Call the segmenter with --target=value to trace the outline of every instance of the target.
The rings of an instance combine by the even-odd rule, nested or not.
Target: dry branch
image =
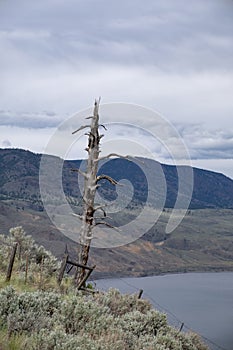
[[[102,221],[101,222],[97,222],[93,225],[95,226],[100,225],[104,225],[117,231],[120,231],[120,229],[106,222]]]
[[[72,212],[71,214],[76,217],[77,217],[81,220],[83,220],[83,216],[80,215]]]
[[[103,174],[103,175],[98,176],[96,180],[96,183],[103,179],[104,179],[108,180],[111,184],[116,185],[119,183],[114,179],[107,175]]]
[[[99,126],[103,127],[107,132],[107,127],[106,129],[105,125],[101,124]]]
[[[77,172],[85,178],[87,177],[87,174],[83,172],[79,169],[78,168],[76,169],[71,169],[72,172]]]
[[[85,125],[78,128],[78,129],[72,132],[72,134],[74,134],[86,128],[90,128],[90,125]]]
[[[105,219],[107,216],[106,211],[104,210],[102,206],[95,208],[94,211],[95,213],[97,210],[101,210],[103,212]]]
[[[105,211],[104,208],[105,207],[109,206],[106,204],[104,205],[100,205],[94,208],[94,213],[99,210],[101,210],[104,214],[105,218],[107,215]]]

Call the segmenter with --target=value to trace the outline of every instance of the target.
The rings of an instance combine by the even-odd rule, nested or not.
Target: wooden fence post
[[[90,267],[85,265],[80,264],[76,262],[69,260],[69,255],[67,254],[65,254],[63,258],[59,273],[57,280],[58,285],[60,286],[64,275],[67,264],[73,265],[72,266],[72,267],[74,266],[88,270],[88,271],[77,286],[77,289],[80,290],[85,283],[88,278],[93,271],[96,266]],[[70,267],[69,272],[71,269]]]
[[[15,258],[18,245],[18,243],[15,243],[15,245],[13,247],[11,254],[9,263],[6,276],[6,282],[9,282],[10,281],[13,267]]]
[[[66,266],[69,256],[68,254],[65,254],[62,262],[58,277],[57,279],[58,285],[60,285],[62,281],[66,267]]]
[[[139,290],[138,299],[140,299],[143,293],[143,289],[141,289]]]
[[[39,281],[39,289],[42,290],[43,290],[43,279],[44,263],[44,258],[43,256],[40,264],[40,268]]]
[[[179,332],[181,332],[184,326],[184,323],[182,323],[180,327]]]
[[[85,276],[84,276],[80,282],[77,287],[77,290],[80,290],[83,285],[85,285],[85,283],[88,278],[93,271],[96,266],[95,264],[90,270],[89,268],[89,270]]]
[[[25,272],[25,285],[27,283],[28,269],[29,261],[29,257],[27,252],[26,257]]]

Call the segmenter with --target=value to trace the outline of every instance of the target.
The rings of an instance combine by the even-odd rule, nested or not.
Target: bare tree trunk
[[[90,247],[92,236],[92,232],[94,225],[94,211],[95,213],[94,204],[97,185],[97,177],[98,165],[100,137],[99,132],[99,103],[95,100],[94,112],[91,118],[90,132],[88,134],[88,146],[86,149],[88,153],[87,165],[86,172],[83,174],[84,178],[83,208],[82,225],[80,237],[80,244],[81,244],[79,256],[79,263],[83,265],[87,265]],[[79,268],[76,283],[78,284],[84,279],[85,273],[85,268]]]
[[[100,218],[94,218],[94,215],[97,210],[102,210],[106,218],[106,214],[102,206],[95,207],[95,199],[97,184],[100,180],[104,179],[108,181],[113,185],[117,185],[117,181],[108,176],[103,174],[97,177],[98,167],[98,162],[103,159],[114,157],[122,157],[121,155],[115,153],[111,153],[108,155],[101,158],[99,157],[100,149],[100,141],[103,135],[99,135],[99,126],[106,127],[99,125],[99,101],[95,101],[93,116],[86,118],[91,120],[91,125],[84,125],[72,133],[73,134],[86,128],[91,129],[88,133],[88,146],[86,149],[88,156],[86,170],[84,173],[79,169],[73,170],[78,172],[84,177],[83,210],[83,216],[76,215],[82,220],[82,224],[80,236],[80,241],[79,264],[86,266],[88,261],[91,241],[93,237],[93,228],[97,225],[104,225],[111,228],[117,229]],[[81,287],[82,281],[85,281],[85,267],[79,267],[76,272],[75,277],[75,282],[77,286]],[[129,158],[129,156],[123,156],[125,158]]]

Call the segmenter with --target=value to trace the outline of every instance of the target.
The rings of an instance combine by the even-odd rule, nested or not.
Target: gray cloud
[[[133,1],[127,0],[115,2],[104,0],[43,0],[39,1],[22,0],[18,2],[7,0],[0,3],[0,72],[1,76],[0,87],[1,102],[0,107],[0,126],[5,133],[7,126],[25,128],[54,128],[69,115],[90,105],[95,97],[102,95],[104,102],[117,101],[137,103],[159,111],[172,122],[183,124],[183,128],[178,127],[194,159],[231,159],[232,150],[233,78],[233,2],[228,0],[197,0],[187,4],[187,0]],[[145,120],[145,127],[150,129],[151,125],[149,120]],[[133,119],[128,115],[128,122],[133,124]],[[161,150],[157,145],[154,150],[159,153]],[[20,139],[15,133],[15,140],[20,143]],[[47,139],[47,133],[43,140]]]
[[[203,125],[190,125],[186,126],[178,127],[183,138],[189,150],[190,154],[193,159],[233,159],[233,130],[222,130],[224,129],[213,130],[204,128]]]
[[[55,112],[45,111],[41,113],[30,113],[24,112],[16,113],[18,112],[0,110],[0,126],[14,126],[24,128],[50,128],[57,127],[59,124],[64,118],[64,116],[59,116],[54,113]]]
[[[220,5],[218,0],[206,1],[196,1],[188,6],[185,0],[159,2],[149,1],[145,4],[140,1],[119,1],[115,4],[110,3],[106,0],[97,2],[93,1],[55,1],[49,0],[38,4],[28,1],[21,1],[19,6],[10,2],[3,4],[1,23],[2,30],[0,36],[2,44],[6,43],[18,51],[26,51],[26,55],[40,64],[50,64],[54,62],[64,62],[76,65],[86,59],[93,61],[127,64],[154,65],[160,69],[169,71],[201,69],[209,68],[220,69],[232,68],[233,41],[232,36],[233,28],[232,17],[233,7],[232,2],[222,1]]]

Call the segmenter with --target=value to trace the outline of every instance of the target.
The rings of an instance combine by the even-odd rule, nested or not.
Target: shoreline
[[[213,267],[215,268],[199,269],[194,269],[174,270],[169,270],[162,272],[152,272],[154,273],[147,272],[149,273],[141,272],[143,273],[124,274],[116,272],[111,273],[109,272],[97,272],[93,273],[92,278],[92,280],[114,279],[131,278],[155,277],[162,276],[181,274],[196,273],[219,273],[226,272],[232,273],[233,271],[233,267],[228,269],[224,269],[223,267]]]

